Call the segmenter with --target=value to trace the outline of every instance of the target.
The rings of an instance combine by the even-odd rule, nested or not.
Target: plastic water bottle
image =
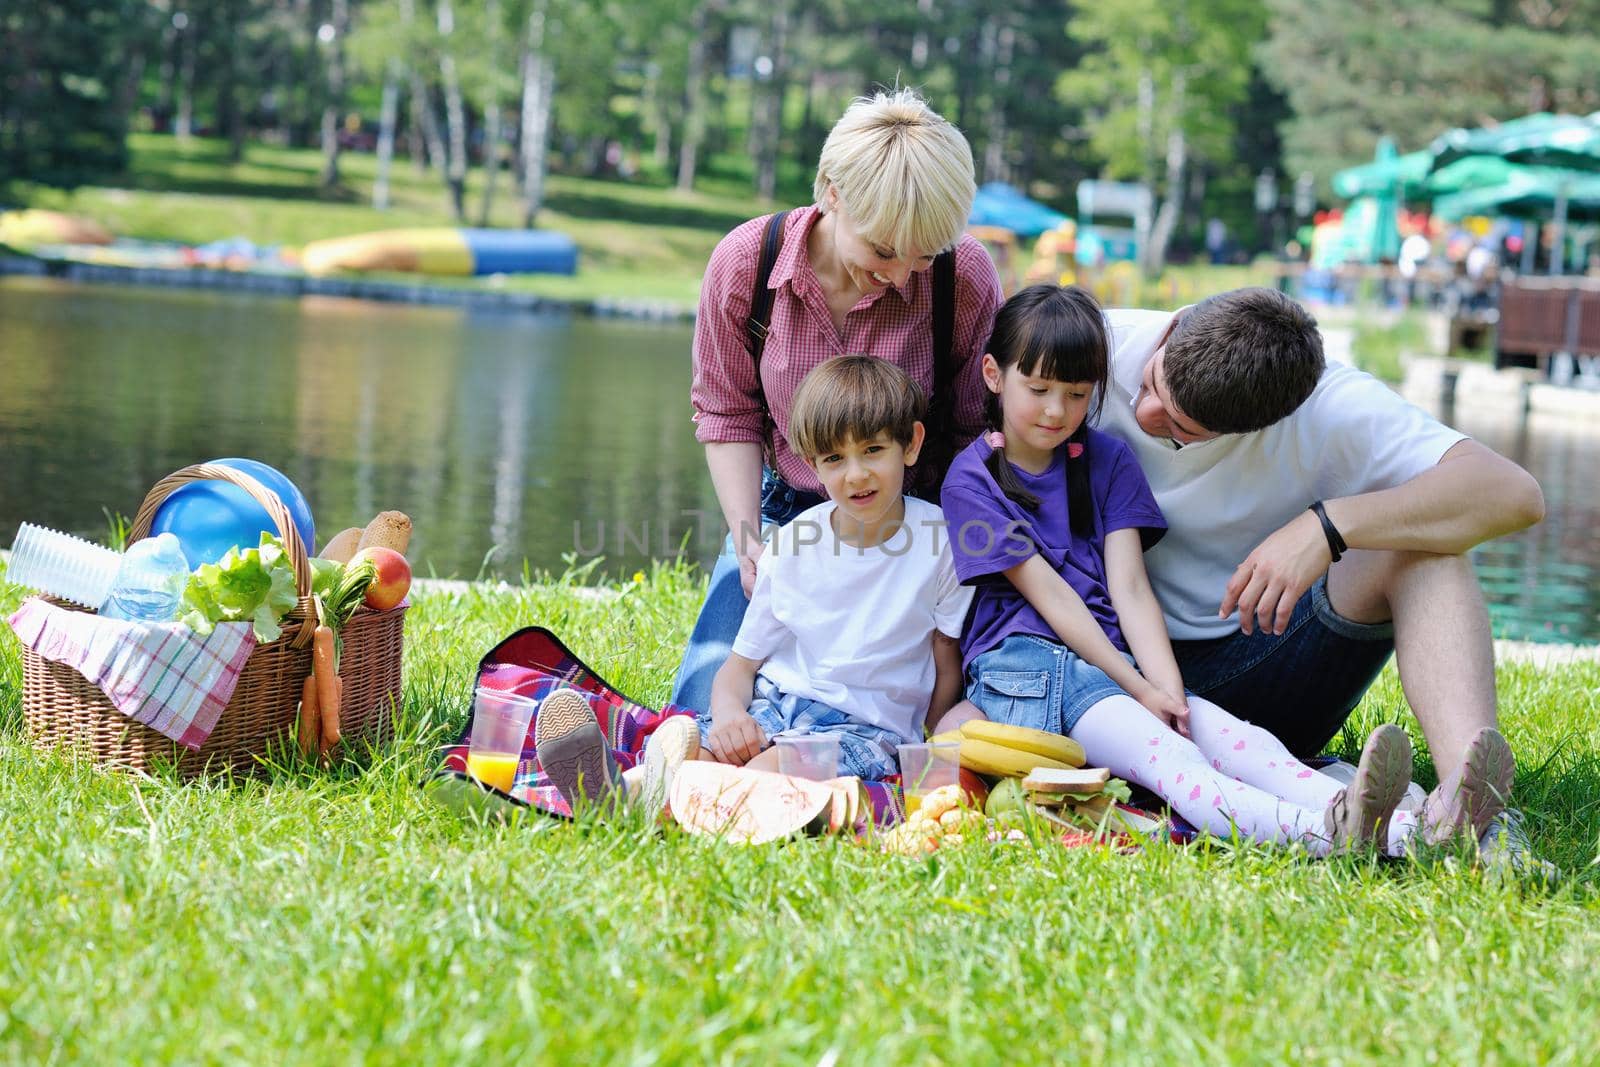
[[[7,581],[94,609],[100,608],[109,594],[121,565],[120,553],[69,534],[24,522],[20,526],[12,545]]]
[[[178,604],[189,575],[188,565],[177,537],[170,532],[134,543],[124,555],[113,589],[99,612],[104,617],[135,621],[160,622],[172,621],[176,617]]]

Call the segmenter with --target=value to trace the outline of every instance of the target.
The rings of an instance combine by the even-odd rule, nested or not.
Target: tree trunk
[[[542,205],[545,175],[549,120],[554,88],[554,65],[545,54],[547,0],[537,0],[530,14],[525,34],[521,68],[523,82],[520,139],[523,186],[522,227],[531,228]]]
[[[480,227],[487,227],[491,216],[494,196],[501,168],[502,113],[498,79],[500,75],[500,33],[504,18],[499,0],[487,0],[487,50],[490,57],[491,69],[484,107],[484,143],[483,164],[485,171],[485,182],[477,221]]]
[[[440,63],[441,84],[445,95],[446,121],[448,136],[448,151],[445,179],[455,219],[459,222],[465,222],[465,184],[467,165],[467,136],[465,106],[453,53],[447,44],[441,48]],[[441,37],[447,38],[453,30],[453,8],[450,0],[440,0],[438,7],[438,26]]]
[[[756,166],[755,183],[757,195],[765,201],[772,201],[776,196],[778,158],[783,116],[783,107],[788,75],[787,41],[790,17],[788,0],[771,0],[772,6],[768,37],[769,55],[772,65],[764,90],[758,97],[759,105],[753,131],[757,134],[752,147]]]
[[[1008,24],[1003,24],[996,30],[992,72],[988,80],[991,87],[982,175],[985,181],[1008,182],[1011,176],[1006,157],[1006,106],[1011,83],[1016,34],[1014,28]]]
[[[1185,199],[1185,169],[1187,161],[1187,148],[1182,119],[1185,105],[1185,78],[1181,71],[1174,75],[1167,142],[1165,195],[1152,225],[1145,251],[1144,269],[1147,276],[1154,276],[1164,268],[1168,247],[1181,217]]]
[[[379,131],[376,149],[377,159],[372,198],[373,207],[377,210],[386,210],[389,202],[389,178],[394,150],[398,117],[398,104],[400,71],[397,63],[392,61],[387,66],[382,90]]]
[[[189,19],[184,29],[180,32],[178,44],[180,55],[177,83],[177,105],[173,128],[175,136],[180,140],[188,140],[192,135],[195,78],[196,74],[197,32],[194,16],[185,16]]]
[[[664,96],[665,92],[662,82],[660,65],[652,60],[646,64],[645,99],[646,120],[652,140],[652,157],[657,167],[665,170],[671,161],[671,125]]]
[[[692,191],[694,183],[698,157],[705,135],[707,103],[706,72],[708,47],[706,36],[712,0],[701,0],[695,7],[691,25],[686,84],[686,114],[683,137],[680,147],[676,187],[681,191]]]
[[[327,97],[321,119],[321,144],[323,156],[320,184],[324,190],[332,189],[339,184],[339,124],[344,101],[345,64],[344,42],[349,29],[349,15],[348,0],[333,0],[331,12],[332,41],[328,43],[327,80]]]

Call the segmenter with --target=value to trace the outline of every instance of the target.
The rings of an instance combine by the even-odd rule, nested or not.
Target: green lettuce
[[[241,551],[235,546],[218,563],[201,565],[191,576],[186,586],[179,606],[180,620],[202,635],[210,635],[218,621],[247,621],[251,623],[257,640],[264,643],[276,640],[281,634],[281,621],[296,605],[298,600],[293,569],[286,551],[280,541],[271,533],[263,533],[258,547]]]

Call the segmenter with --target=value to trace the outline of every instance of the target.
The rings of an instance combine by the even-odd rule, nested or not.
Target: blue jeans
[[[990,721],[1040,730],[1066,736],[1091,706],[1106,698],[1124,694],[1124,690],[1099,668],[1090,664],[1060,642],[1033,635],[1012,634],[995,647],[976,656],[966,669],[966,696]]]
[[[1338,615],[1328,600],[1325,575],[1300,599],[1283,634],[1235,632],[1222,638],[1172,642],[1186,688],[1232,713],[1273,733],[1299,758],[1317,755],[1339,731],[1394,651],[1392,624],[1361,624]]]
[[[673,686],[671,702],[682,709],[708,713],[714,676],[728,658],[749,602],[741,583],[733,536],[730,532],[712,570],[706,600],[697,619]],[[822,496],[790,487],[769,468],[763,471],[761,498],[762,525],[782,525],[791,521],[802,512],[822,502]]]

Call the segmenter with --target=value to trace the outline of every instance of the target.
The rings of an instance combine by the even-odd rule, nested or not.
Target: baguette
[[[1107,785],[1110,776],[1107,768],[1062,769],[1038,767],[1023,779],[1023,787],[1031,792],[1044,793],[1068,793],[1087,794],[1098,793]]]
[[[319,558],[345,564],[354,556],[364,531],[360,528],[348,528],[337,534],[326,543],[319,554]]]
[[[412,520],[405,514],[398,511],[386,511],[377,515],[367,526],[360,536],[356,551],[376,546],[388,548],[404,555],[409,545],[412,533]]]

